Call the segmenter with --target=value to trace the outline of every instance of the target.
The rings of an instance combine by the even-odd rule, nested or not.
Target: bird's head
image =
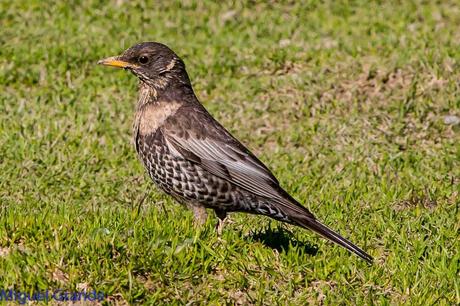
[[[132,71],[141,81],[157,89],[161,89],[166,87],[173,78],[183,82],[189,82],[184,63],[170,48],[163,44],[155,42],[142,42],[128,49],[118,56],[111,57],[98,61],[98,64],[122,68]]]

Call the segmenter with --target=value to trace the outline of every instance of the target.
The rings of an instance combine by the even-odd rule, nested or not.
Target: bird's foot
[[[225,224],[225,220],[223,219],[218,218],[218,221],[216,225],[216,231],[217,235],[219,238],[219,240],[222,235],[222,232]]]
[[[227,214],[225,211],[221,210],[215,210],[215,213],[218,219],[218,221],[216,225],[216,229],[217,235],[219,238],[222,236],[222,232],[224,227]]]
[[[200,205],[192,205],[191,208],[194,214],[194,224],[196,227],[200,227],[204,225],[206,223],[207,217],[207,213],[205,207]]]

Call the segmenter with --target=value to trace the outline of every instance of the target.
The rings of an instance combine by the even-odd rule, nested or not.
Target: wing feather
[[[177,113],[173,124],[165,124],[163,133],[166,141],[173,151],[178,152],[192,162],[199,163],[204,169],[217,176],[224,179],[241,188],[260,196],[273,199],[285,203],[290,202],[291,206],[293,201],[287,200],[291,197],[281,188],[277,180],[264,164],[247,149],[227,131],[204,110],[197,111],[196,108],[193,112],[189,110],[183,110]]]

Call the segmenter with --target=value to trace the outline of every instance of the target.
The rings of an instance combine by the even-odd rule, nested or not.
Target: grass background
[[[105,304],[254,304],[258,305],[353,304],[451,305],[460,303],[459,233],[460,127],[443,123],[444,115],[460,115],[460,6],[454,1],[348,1],[223,4],[167,1],[149,4],[120,0],[55,2],[37,1],[0,1],[0,288],[31,292],[59,288],[72,291],[96,289],[106,294]],[[134,43],[151,40],[164,42],[185,60],[198,97],[219,121],[254,151],[273,170],[283,186],[325,222],[376,257],[373,267],[309,232],[260,217],[233,214],[220,241],[215,234],[213,217],[200,231],[193,227],[192,214],[157,191],[144,173],[132,145],[131,129],[137,82],[131,74],[94,65],[98,59],[117,54]]]

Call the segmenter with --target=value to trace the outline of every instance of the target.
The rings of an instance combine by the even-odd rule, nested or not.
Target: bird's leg
[[[224,226],[225,219],[227,215],[226,211],[224,210],[215,209],[215,213],[218,219],[218,223],[216,225],[216,229],[218,237],[219,237],[222,235],[222,231]]]
[[[201,205],[195,205],[194,204],[190,205],[190,207],[192,210],[194,214],[194,222],[196,226],[201,226],[205,224],[207,219],[207,213],[205,207]]]

